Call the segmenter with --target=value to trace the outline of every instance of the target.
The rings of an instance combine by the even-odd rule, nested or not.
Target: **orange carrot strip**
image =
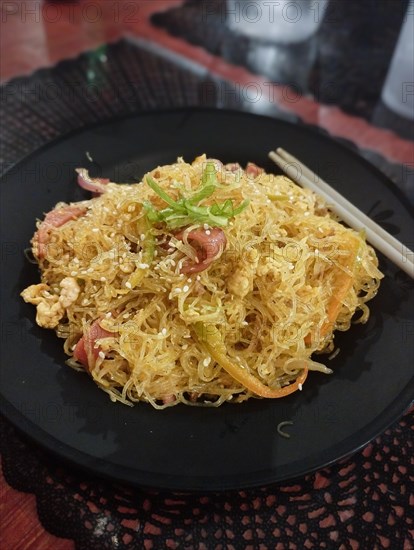
[[[353,277],[346,272],[339,268],[338,269],[338,273],[332,295],[328,304],[326,313],[327,319],[322,325],[319,332],[320,337],[324,337],[333,327],[345,299],[353,284]],[[356,238],[352,238],[353,242],[349,249],[349,254],[342,257],[341,265],[349,271],[353,273],[354,271],[359,248],[359,242]],[[310,345],[312,342],[312,335],[310,332],[304,339],[306,345]]]
[[[215,326],[207,326],[200,322],[194,325],[195,331],[198,339],[203,345],[213,359],[235,379],[249,390],[257,395],[267,398],[280,398],[288,395],[298,390],[300,385],[304,383],[307,377],[308,369],[305,367],[296,381],[287,386],[280,388],[270,388],[264,384],[244,368],[232,362],[227,355],[226,350],[219,331]]]

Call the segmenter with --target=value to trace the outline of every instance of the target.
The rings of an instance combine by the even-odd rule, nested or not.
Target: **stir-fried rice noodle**
[[[167,208],[166,202],[147,183],[125,184],[106,183],[100,196],[76,204],[72,220],[50,226],[39,223],[32,245],[41,270],[41,283],[23,291],[24,299],[38,306],[37,321],[42,326],[55,329],[58,336],[63,339],[70,366],[86,370],[97,384],[115,400],[128,404],[146,400],[158,409],[180,404],[219,406],[226,401],[239,402],[258,395],[229,370],[214,351],[218,349],[208,338],[209,326],[223,346],[227,360],[242,374],[251,375],[275,394],[282,388],[302,389],[299,379],[309,371],[331,372],[314,352],[333,352],[334,330],[347,331],[353,319],[363,324],[369,317],[367,302],[375,296],[382,277],[374,250],[364,241],[364,235],[342,225],[327,208],[322,199],[309,190],[300,188],[286,177],[222,166],[216,162],[216,191],[201,203],[206,206],[231,200],[234,208],[246,201],[244,209],[220,228],[195,221],[174,229],[162,221],[148,221],[148,200],[157,211]],[[208,164],[204,155],[189,164],[180,159],[175,164],[158,167],[150,173],[153,180],[175,200],[190,196],[199,186]],[[54,210],[63,211],[69,206],[61,202]],[[199,337],[203,329],[207,337]]]

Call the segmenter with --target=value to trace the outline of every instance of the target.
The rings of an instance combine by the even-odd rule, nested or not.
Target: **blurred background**
[[[4,168],[40,145],[68,130],[111,116],[144,110],[186,105],[204,105],[245,110],[315,126],[348,143],[387,174],[409,199],[414,201],[414,85],[413,64],[414,0],[202,0],[42,0],[1,0],[1,112],[3,116],[1,160]]]

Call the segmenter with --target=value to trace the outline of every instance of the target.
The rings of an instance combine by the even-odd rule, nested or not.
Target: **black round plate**
[[[366,326],[356,325],[335,338],[342,352],[330,362],[334,375],[311,374],[302,391],[280,400],[251,400],[240,405],[226,404],[216,410],[178,406],[160,412],[143,403],[132,408],[114,403],[85,375],[66,367],[61,341],[52,332],[35,325],[35,308],[24,303],[18,295],[23,288],[38,281],[37,268],[26,261],[23,253],[34,231],[36,220],[60,201],[76,201],[88,196],[75,184],[74,167],[89,166],[94,175],[103,174],[118,182],[135,181],[155,165],[174,162],[178,155],[190,160],[204,152],[223,161],[255,162],[270,171],[278,171],[267,158],[268,151],[280,145],[298,157],[364,211],[369,213],[407,245],[412,241],[412,218],[403,198],[382,174],[351,151],[331,139],[309,129],[277,120],[236,112],[194,109],[150,113],[108,122],[70,135],[40,150],[8,172],[1,182],[2,206],[1,284],[2,326],[1,404],[6,417],[33,439],[61,457],[95,473],[141,486],[186,490],[214,490],[257,486],[295,477],[326,465],[361,447],[403,414],[413,397],[413,288],[410,279],[380,255],[380,263],[386,277],[376,298],[371,303],[371,318]],[[277,435],[277,425],[284,420],[293,420],[290,440]],[[93,165],[86,159],[86,150],[94,158]]]

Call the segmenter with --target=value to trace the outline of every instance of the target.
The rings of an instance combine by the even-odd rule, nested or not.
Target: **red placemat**
[[[50,534],[75,540],[76,550],[121,548],[125,550],[171,548],[265,550],[271,548],[297,550],[307,549],[372,550],[386,548],[393,550],[412,550],[414,546],[414,474],[413,463],[414,439],[414,416],[413,411],[355,455],[330,467],[290,482],[253,490],[198,494],[141,490],[98,479],[56,462],[54,457],[30,443],[7,422],[1,421],[1,437],[4,475],[10,485],[19,490],[35,494],[40,521]],[[35,521],[22,524],[35,531]]]

